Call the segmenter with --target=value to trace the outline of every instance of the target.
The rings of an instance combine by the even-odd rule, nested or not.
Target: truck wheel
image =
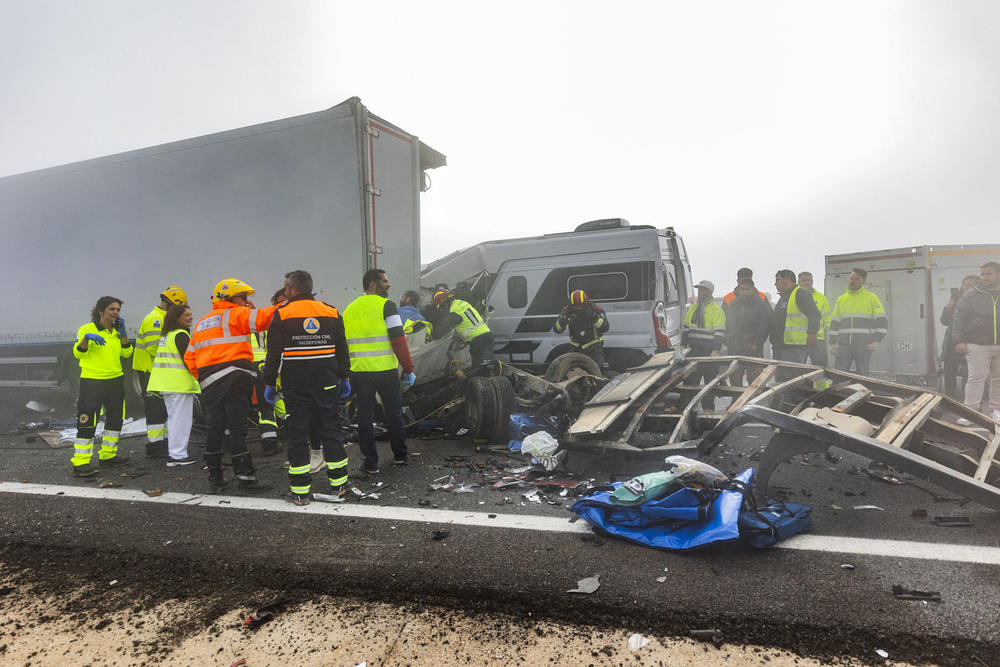
[[[602,377],[602,371],[594,360],[585,354],[577,352],[571,352],[555,358],[549,365],[545,374],[545,379],[554,383],[562,382],[568,379],[573,371],[581,371],[598,377]]]
[[[508,378],[500,376],[490,378],[498,400],[498,409],[496,429],[493,435],[494,443],[507,443],[509,439],[509,422],[511,414],[517,410],[516,400],[512,384]]]
[[[499,409],[496,391],[489,377],[475,377],[470,380],[466,398],[466,416],[471,435],[476,439],[488,439],[494,435],[497,427],[498,413]]]

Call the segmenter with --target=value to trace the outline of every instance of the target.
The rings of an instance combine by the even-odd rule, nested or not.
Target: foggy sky
[[[487,239],[566,231],[587,220],[621,216],[636,224],[676,227],[691,253],[695,281],[705,278],[728,290],[738,266],[750,265],[765,289],[781,267],[823,273],[823,254],[919,245],[997,242],[1000,170],[997,121],[1000,104],[1000,4],[993,2],[621,2],[480,3],[203,1],[199,2],[7,0],[0,7],[0,177],[316,111],[357,95],[372,112],[400,126],[448,156],[449,166],[430,172],[433,188],[422,196],[423,262]]]

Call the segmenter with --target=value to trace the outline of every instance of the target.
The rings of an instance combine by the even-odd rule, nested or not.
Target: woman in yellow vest
[[[162,395],[167,409],[167,430],[170,434],[168,466],[181,466],[196,463],[196,459],[188,455],[188,445],[192,426],[194,395],[200,393],[200,386],[184,362],[184,354],[191,340],[190,331],[193,321],[192,310],[186,305],[174,305],[169,308],[164,319],[161,337],[150,375],[148,390]]]
[[[72,460],[74,477],[85,477],[97,474],[98,468],[91,463],[97,421],[103,408],[105,416],[105,425],[99,457],[101,467],[127,465],[129,457],[118,455],[118,442],[124,418],[124,378],[121,359],[133,356],[133,347],[125,331],[125,321],[119,316],[123,300],[109,296],[102,296],[91,311],[92,321],[79,329],[73,351],[80,364],[81,376],[78,403],[77,432]]]

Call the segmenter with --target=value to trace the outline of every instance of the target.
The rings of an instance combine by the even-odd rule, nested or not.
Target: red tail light
[[[666,315],[666,310],[662,302],[658,302],[652,311],[654,333],[656,338],[657,347],[670,347],[670,340],[668,334],[668,325]]]

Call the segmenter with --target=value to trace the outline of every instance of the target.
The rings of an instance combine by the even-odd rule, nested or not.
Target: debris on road
[[[288,602],[288,600],[281,600],[261,607],[246,615],[242,627],[250,629],[255,629],[268,622],[273,619],[274,615],[283,608]]]
[[[600,579],[600,575],[596,575],[578,581],[576,589],[567,590],[568,593],[593,594],[600,586],[599,579]]]
[[[966,516],[937,516],[932,520],[932,524],[944,527],[971,527],[974,525],[971,521],[970,517]]]
[[[650,643],[649,639],[638,633],[633,633],[628,639],[627,645],[629,650],[633,652],[638,651]]]
[[[714,644],[717,649],[720,648],[723,642],[722,638],[722,634],[720,630],[715,628],[710,629],[698,630],[691,630],[690,635],[691,637],[703,642],[710,642]]]
[[[941,602],[942,598],[940,592],[928,592],[906,589],[899,585],[894,585],[892,591],[895,598],[900,600],[923,601],[930,601]]]

